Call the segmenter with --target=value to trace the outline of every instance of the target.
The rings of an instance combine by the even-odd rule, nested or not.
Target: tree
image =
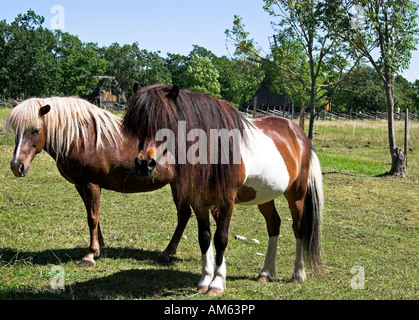
[[[192,56],[186,69],[185,75],[187,83],[186,84],[186,88],[193,91],[197,91],[213,95],[220,98],[220,85],[218,81],[219,74],[217,69],[214,66],[209,58],[199,56],[196,54]]]
[[[0,77],[3,93],[11,97],[51,95],[57,93],[55,85],[58,81],[59,75],[59,70],[57,60],[54,54],[55,38],[53,32],[42,27],[44,21],[44,17],[37,15],[33,10],[28,10],[27,14],[19,14],[9,26],[3,21],[0,26],[1,44],[2,49],[0,51],[2,63],[0,69]]]
[[[245,61],[240,59],[233,59],[233,77],[231,83],[230,93],[232,102],[237,105],[242,109],[246,109],[260,85],[263,79],[264,79],[265,73],[258,63]]]
[[[303,84],[310,83],[310,68],[305,50],[300,42],[293,39],[291,39],[284,34],[278,34],[273,37],[274,44],[272,47],[272,63],[267,63],[265,67],[267,73],[272,81],[273,91],[284,94],[295,103],[300,105],[305,101],[309,100],[310,97],[308,88]],[[320,102],[324,103],[325,101]]]
[[[140,50],[137,43],[133,43],[132,45],[128,45],[128,44],[121,46],[117,43],[114,43],[107,47],[102,48],[103,56],[109,63],[106,75],[115,77],[117,83],[120,91],[121,92],[116,92],[121,95],[122,99],[126,99],[127,92],[129,92],[135,82],[137,82],[140,77],[140,72],[142,64]]]
[[[57,56],[59,60],[59,64],[62,76],[61,75],[60,93],[67,95],[87,95],[97,86],[99,81],[97,77],[105,74],[109,62],[99,56],[99,49],[96,44],[90,43],[84,43],[77,37],[59,30],[55,34],[57,40],[57,44],[55,50]]]
[[[413,85],[406,79],[402,75],[397,75],[395,78],[395,105],[396,111],[399,107],[402,112],[407,108],[409,108],[410,112],[416,112],[415,98],[415,94]]]
[[[169,53],[168,52],[167,57],[165,60],[166,67],[170,73],[171,75],[172,80],[172,84],[175,84],[182,88],[185,88],[186,86],[185,74],[186,70],[189,60],[190,59],[186,56],[178,54]]]
[[[209,59],[218,72],[218,81],[220,85],[220,94],[221,98],[229,101],[238,108],[244,109],[248,107],[248,103],[252,98],[254,93],[260,85],[264,75],[258,63],[241,60],[237,54],[230,59],[225,56],[218,57],[209,50],[200,46],[194,45],[192,50],[188,56],[189,61],[195,55]]]
[[[139,77],[137,81],[141,86],[146,86],[152,84],[164,84],[169,85],[172,81],[170,72],[167,67],[163,58],[159,56],[159,52],[150,52],[146,50],[140,50],[140,57],[141,64]]]
[[[349,76],[350,72],[358,61],[350,63],[350,53],[346,51],[324,26],[323,16],[321,15],[322,1],[306,0],[265,0],[264,9],[269,15],[278,20],[273,25],[280,41],[275,43],[272,49],[273,55],[266,58],[259,55],[253,40],[248,38],[248,34],[244,29],[240,17],[236,16],[232,30],[226,30],[227,37],[231,39],[236,45],[236,53],[248,55],[253,60],[260,60],[266,68],[268,65],[271,73],[276,69],[279,74],[286,75],[285,80],[290,82],[288,89],[297,84],[302,88],[298,91],[304,90],[309,99],[310,107],[310,118],[308,138],[313,140],[314,128],[314,121],[317,114],[316,109],[321,102],[320,110],[326,105],[343,81]],[[281,57],[274,52],[291,52],[295,58],[275,61],[275,56]],[[301,66],[296,66],[295,63],[302,51],[305,55],[307,63]],[[284,92],[289,95],[293,92]],[[283,89],[288,88],[283,85]],[[279,43],[281,47],[277,47]]]
[[[101,49],[103,56],[109,63],[107,71],[107,76],[115,76],[120,92],[118,92],[124,100],[132,94],[132,87],[135,82],[138,82],[141,86],[145,86],[156,83],[169,84],[171,81],[170,72],[165,64],[165,61],[156,53],[150,52],[140,49],[137,42],[130,45],[126,44],[122,46],[117,43],[113,43],[109,47],[105,47]]]
[[[417,16],[417,6],[413,1],[403,0],[386,0],[374,1],[358,0],[354,1],[350,0],[332,0],[325,4],[323,13],[328,19],[328,29],[334,31],[334,35],[351,46],[360,57],[365,57],[371,64],[382,81],[385,89],[388,118],[388,133],[389,149],[392,161],[391,169],[387,174],[405,176],[405,156],[401,150],[397,148],[394,127],[395,85],[395,75],[408,67],[411,58],[411,54],[418,42],[417,37],[419,30],[416,22]],[[378,58],[374,54],[378,50]]]
[[[386,110],[385,94],[381,89],[382,85],[380,80],[374,69],[366,65],[360,65],[353,73],[351,77],[346,84],[344,89],[337,93],[333,100],[334,108],[338,108],[343,111],[350,112],[348,111],[360,112],[374,112],[378,111],[382,112]]]
[[[2,95],[5,95],[9,96],[7,83],[8,85],[9,81],[9,74],[6,67],[7,59],[7,51],[6,47],[7,43],[7,39],[9,32],[9,27],[6,22],[5,20],[1,20],[0,23],[0,89],[2,93]]]
[[[411,84],[413,92],[414,108],[412,109],[416,112],[419,112],[419,81],[418,79],[412,84]]]

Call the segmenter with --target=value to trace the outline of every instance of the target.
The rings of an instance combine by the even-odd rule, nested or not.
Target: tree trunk
[[[303,101],[301,106],[299,120],[299,125],[304,131],[305,121],[305,101]]]
[[[395,148],[392,153],[392,165],[391,169],[387,174],[389,175],[406,177],[406,157],[402,150],[398,148]]]
[[[316,99],[315,94],[313,89],[311,96],[310,116],[309,123],[308,139],[311,140],[313,140],[314,132],[314,123],[316,115]]]
[[[394,78],[390,76],[388,82],[385,86],[386,90],[386,96],[388,112],[388,129],[389,149],[392,161],[391,170],[385,174],[387,175],[407,177],[405,172],[406,166],[406,157],[401,149],[397,148],[395,139],[394,122]]]

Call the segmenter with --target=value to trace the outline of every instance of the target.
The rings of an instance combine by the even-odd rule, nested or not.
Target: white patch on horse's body
[[[241,205],[253,205],[262,204],[278,197],[284,193],[288,187],[290,178],[289,173],[283,158],[271,138],[266,135],[259,129],[253,125],[245,129],[244,141],[241,146],[241,154],[246,170],[246,177],[244,185],[256,191],[256,198],[249,201],[238,203]]]

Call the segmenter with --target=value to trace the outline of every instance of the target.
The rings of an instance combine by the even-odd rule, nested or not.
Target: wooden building
[[[247,109],[247,113],[253,113],[254,111],[258,114],[271,114],[283,116],[291,116],[293,107],[292,99],[290,99],[285,95],[276,93],[271,91],[270,86],[272,83],[271,79],[266,75],[259,87],[249,104]]]

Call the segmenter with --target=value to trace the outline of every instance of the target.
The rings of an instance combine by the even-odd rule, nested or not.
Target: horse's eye
[[[32,134],[33,135],[39,135],[40,131],[40,129],[33,129]]]

